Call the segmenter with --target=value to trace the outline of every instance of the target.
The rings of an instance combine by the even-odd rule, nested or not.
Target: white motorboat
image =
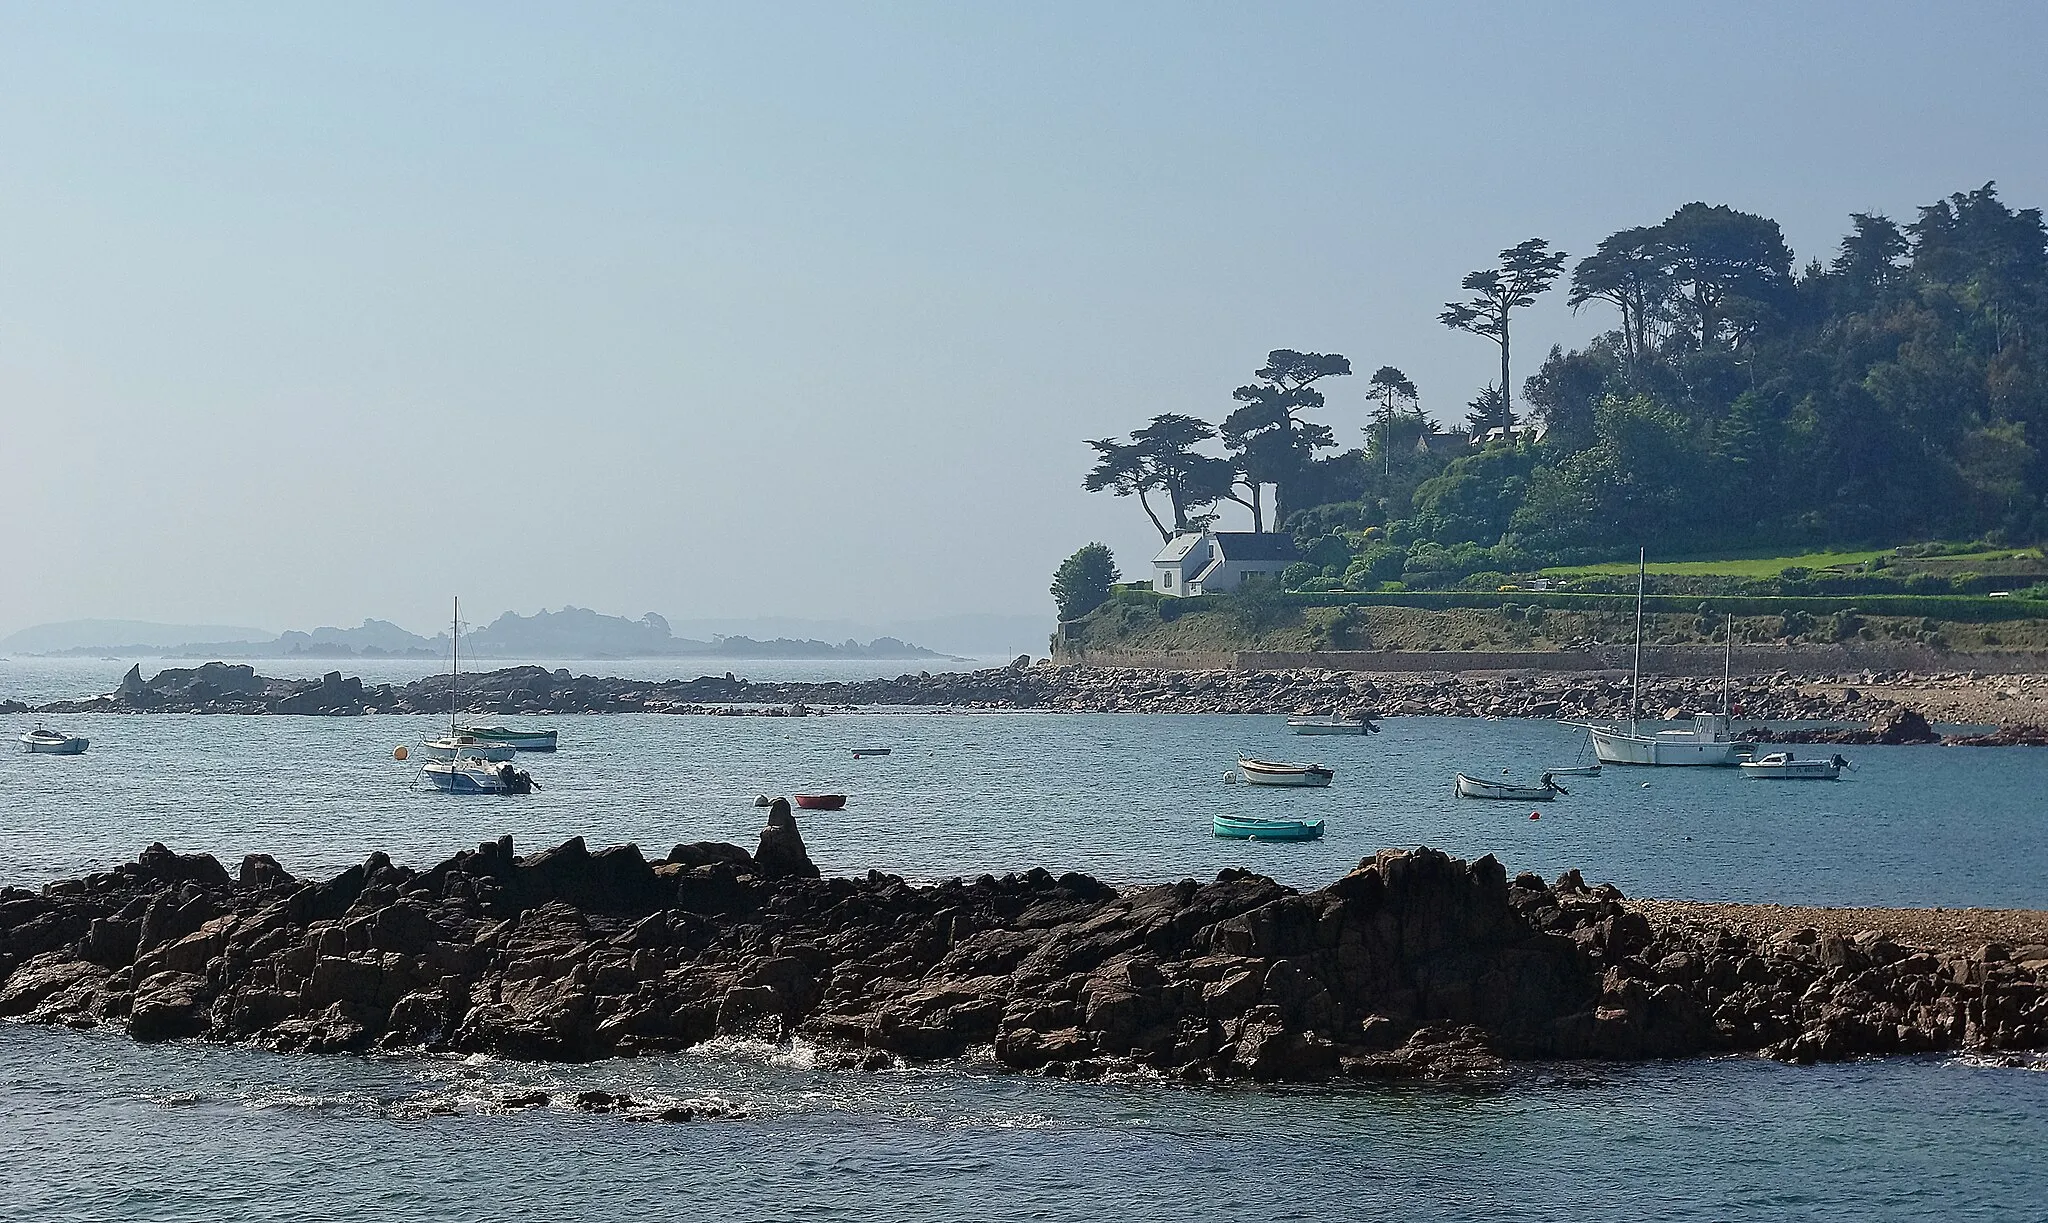
[[[1656,766],[1729,766],[1753,756],[1756,744],[1733,739],[1730,732],[1729,680],[1732,663],[1732,614],[1727,618],[1721,712],[1717,714],[1694,714],[1690,726],[1644,732],[1639,721],[1645,558],[1640,555],[1629,719],[1627,727],[1576,724],[1589,731],[1596,759],[1603,763]]]
[[[1237,775],[1247,784],[1270,786],[1301,787],[1328,787],[1333,780],[1334,771],[1319,764],[1307,764],[1264,761],[1250,758],[1239,758]]]
[[[450,761],[431,761],[421,768],[422,776],[432,788],[443,792],[459,794],[525,794],[539,787],[527,772],[504,762],[492,762],[474,758],[464,758]]]
[[[422,744],[420,750],[428,759],[444,761],[473,758],[491,762],[500,762],[512,759],[516,750],[511,744],[485,742],[469,734],[443,735]]]
[[[1455,783],[1457,797],[1520,801],[1550,801],[1559,795],[1569,793],[1554,782],[1550,773],[1545,773],[1536,786],[1507,782],[1476,779],[1458,772]]]
[[[1354,735],[1361,736],[1380,732],[1380,728],[1375,719],[1368,715],[1349,717],[1333,715],[1324,717],[1312,716],[1293,716],[1288,718],[1287,725],[1290,732],[1296,735]]]
[[[58,731],[46,729],[39,723],[35,728],[21,735],[19,739],[29,754],[77,755],[85,753],[90,743],[86,737],[71,736]]]
[[[1844,768],[1853,766],[1842,756],[1837,754],[1827,759],[1796,760],[1790,752],[1772,752],[1754,760],[1741,763],[1738,767],[1745,777],[1760,779],[1805,780],[1838,780]]]

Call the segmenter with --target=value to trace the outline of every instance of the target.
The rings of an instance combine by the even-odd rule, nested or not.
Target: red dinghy
[[[847,801],[847,796],[843,794],[824,794],[820,795],[798,794],[793,796],[795,804],[800,808],[808,810],[834,811],[843,809]]]

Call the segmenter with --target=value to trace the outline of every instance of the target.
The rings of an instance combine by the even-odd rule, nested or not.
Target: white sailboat
[[[458,730],[459,636],[459,601],[457,597],[451,637],[450,727],[446,736],[428,742],[422,749],[430,755],[442,755],[441,759],[432,759],[421,768],[421,776],[434,790],[458,794],[522,794],[537,788],[529,774],[509,764],[486,759],[475,738],[463,734]]]
[[[1628,727],[1579,724],[1589,731],[1596,757],[1601,763],[1659,766],[1732,766],[1754,754],[1756,744],[1734,740],[1730,734],[1729,679],[1732,662],[1732,614],[1727,619],[1721,711],[1717,714],[1693,714],[1690,726],[1644,733],[1639,722],[1641,656],[1646,552],[1640,554]]]

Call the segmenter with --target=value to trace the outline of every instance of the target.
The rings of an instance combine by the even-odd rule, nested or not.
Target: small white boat
[[[474,758],[464,758],[450,761],[432,761],[423,766],[421,774],[431,788],[442,792],[458,794],[524,794],[539,788],[528,773],[504,762],[492,762]]]
[[[1554,767],[1546,771],[1547,775],[1555,777],[1559,776],[1582,777],[1596,777],[1601,775],[1602,767],[1599,763],[1594,764]]]
[[[420,752],[428,759],[445,761],[474,758],[490,762],[500,762],[512,759],[516,750],[511,744],[483,742],[468,734],[454,735],[445,734],[421,744]]]
[[[68,735],[58,731],[46,729],[39,723],[34,729],[21,735],[19,740],[30,754],[76,755],[85,753],[90,743],[87,738]]]
[[[1238,758],[1238,774],[1245,783],[1253,785],[1300,787],[1328,787],[1334,778],[1334,771],[1319,764],[1273,762],[1246,758]]]
[[[1369,716],[1345,717],[1332,715],[1324,717],[1310,716],[1293,716],[1288,718],[1287,725],[1291,733],[1298,735],[1366,735],[1379,732],[1380,728],[1375,720]]]
[[[1797,760],[1788,752],[1774,752],[1737,765],[1743,776],[1758,779],[1804,780],[1838,780],[1845,767],[1852,767],[1845,758],[1837,754],[1828,759]]]
[[[1550,801],[1559,795],[1569,793],[1554,782],[1550,773],[1545,773],[1537,786],[1532,786],[1514,783],[1476,779],[1459,772],[1456,776],[1455,791],[1460,798],[1469,798],[1520,801]]]

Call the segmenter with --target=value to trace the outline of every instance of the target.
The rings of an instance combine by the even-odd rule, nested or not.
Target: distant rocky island
[[[507,612],[483,627],[465,632],[461,645],[465,657],[521,659],[688,658],[945,660],[948,655],[886,635],[864,642],[718,635],[706,641],[675,636],[663,616],[650,612],[635,620],[567,605],[558,611],[542,610],[530,617]],[[366,619],[356,628],[321,627],[308,631],[290,630],[269,638],[259,630],[222,630],[248,639],[172,641],[178,626],[119,621],[89,621],[37,626],[0,641],[0,649],[49,656],[154,656],[177,658],[447,658],[451,649],[447,632],[425,637],[386,620]]]

